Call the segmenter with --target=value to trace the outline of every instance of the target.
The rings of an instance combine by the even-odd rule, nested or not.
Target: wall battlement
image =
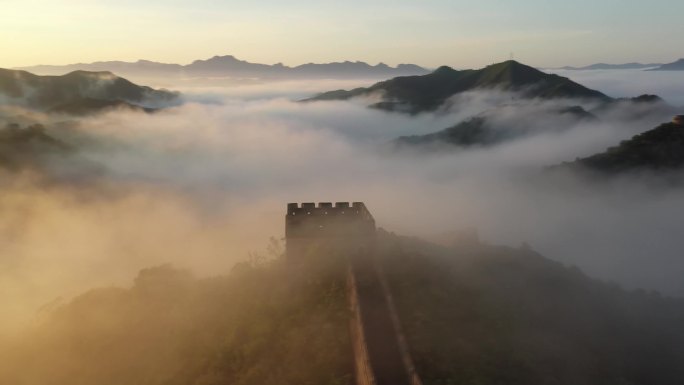
[[[363,202],[321,202],[317,203],[288,203],[285,217],[286,227],[286,254],[295,266],[315,258],[324,258],[331,254],[346,257],[348,265],[346,288],[350,312],[349,329],[351,341],[356,385],[422,385],[412,361],[388,285],[376,259],[376,235],[375,220]]]
[[[336,242],[336,246],[349,245],[368,245],[375,236],[375,220],[363,202],[322,202],[318,203],[288,203],[285,219],[286,225],[285,231],[288,257],[295,257],[304,253],[307,247],[316,244]]]
[[[288,203],[287,208],[287,216],[308,215],[360,215],[372,219],[372,216],[363,202],[335,202],[334,204],[331,202],[319,202],[318,204],[314,203],[301,203],[301,206],[297,203]]]

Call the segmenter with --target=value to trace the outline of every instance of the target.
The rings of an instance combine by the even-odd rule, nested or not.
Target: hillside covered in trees
[[[557,168],[565,169],[586,170],[603,174],[615,174],[638,171],[649,171],[664,172],[680,170],[684,164],[684,124],[672,122],[663,124],[655,128],[634,136],[630,139],[620,142],[617,146],[611,147],[600,153],[584,158],[577,159],[573,162],[565,163]]]
[[[407,112],[414,114],[436,110],[451,97],[465,92],[479,90],[493,90],[519,92],[523,97],[531,99],[537,98],[542,99],[571,98],[586,99],[604,102],[611,101],[609,97],[598,91],[587,88],[566,78],[553,74],[548,74],[513,60],[495,64],[477,70],[456,70],[444,65],[428,75],[398,77],[377,83],[367,88],[358,88],[351,90],[338,90],[325,92],[304,101],[346,100],[356,97],[378,94],[383,100],[372,105],[372,107],[385,110]]]
[[[161,384],[171,385],[268,384],[346,385],[351,383],[352,363],[350,343],[347,332],[348,318],[345,296],[345,269],[334,259],[293,273],[283,261],[261,262],[257,259],[237,265],[229,275],[202,279],[194,278],[189,272],[166,265],[142,270],[131,288],[113,287],[94,289],[43,315],[36,326],[15,341],[0,343],[0,384],[82,385]]]
[[[482,245],[439,247],[413,239],[388,236],[382,264],[394,295],[397,307],[418,370],[425,385],[468,384],[496,384],[519,385],[546,384],[675,384],[684,382],[684,328],[684,299],[667,299],[654,292],[626,291],[613,284],[591,279],[579,270],[550,260],[525,247],[519,249]]]
[[[166,265],[142,270],[130,288],[109,287],[92,290],[63,305],[44,310],[36,325],[13,341],[0,343],[0,383],[33,385],[193,384],[198,385],[230,384],[251,385],[274,384],[346,385],[353,383],[345,287],[346,259],[328,253],[294,266],[282,256],[266,259],[254,258],[235,267],[228,275],[197,279],[190,273]],[[642,291],[628,292],[613,284],[593,280],[577,269],[548,260],[527,248],[514,249],[472,242],[446,247],[379,231],[377,255],[392,291],[413,358],[425,385],[465,384],[558,385],[592,384],[669,385],[684,382],[684,301]]]
[[[21,106],[33,110],[75,115],[85,115],[115,109],[142,111],[150,112],[155,108],[177,105],[181,102],[179,93],[165,90],[159,90],[135,84],[110,72],[98,72],[76,71],[60,76],[40,76],[24,71],[5,69],[0,68],[0,99],[3,105]]]

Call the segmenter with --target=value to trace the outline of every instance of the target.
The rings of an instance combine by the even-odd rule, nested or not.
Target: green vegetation
[[[500,142],[504,139],[505,134],[503,131],[492,129],[485,117],[478,116],[459,123],[456,125],[434,133],[423,135],[401,136],[392,143],[399,148],[407,146],[448,144],[461,147],[484,146]]]
[[[523,119],[524,111],[517,117],[504,110],[512,106],[492,109],[448,128],[433,133],[422,135],[402,136],[391,142],[397,148],[431,145],[440,145],[447,144],[459,147],[489,146],[526,136],[540,130],[533,123],[529,124]],[[568,128],[577,123],[596,120],[595,116],[577,105],[572,107],[555,108],[537,112],[540,120],[551,118],[553,123],[544,128],[544,132],[558,132]],[[503,116],[511,116],[510,123],[495,122],[499,113]]]
[[[611,100],[601,104],[597,107],[591,110],[591,113],[601,116],[619,116],[621,120],[630,121],[640,120],[651,116],[661,118],[669,116],[676,115],[679,110],[670,105],[657,95],[648,94],[644,94],[637,97],[629,98],[620,98]]]
[[[294,264],[280,257],[269,260],[259,258],[237,265],[229,275],[197,280],[189,272],[163,266],[141,270],[132,287],[94,289],[48,312],[32,328],[14,342],[0,344],[0,383],[22,385],[117,385],[121,384],[208,385],[230,384],[245,385],[348,385],[353,382],[351,349],[347,327],[349,316],[345,295],[346,259],[326,251]],[[443,247],[413,239],[399,237],[379,231],[378,254],[391,290],[416,367],[425,385],[571,385],[582,384],[667,385],[684,383],[684,302],[641,291],[628,292],[615,285],[590,279],[577,269],[548,260],[525,247],[518,249],[488,246],[472,240],[459,246]]]
[[[604,152],[585,158],[579,159],[573,162],[564,164],[559,168],[568,168],[586,170],[604,173],[619,173],[629,171],[642,171],[646,170],[657,171],[670,171],[681,169],[684,164],[684,125],[672,123],[667,123],[635,136],[629,140],[623,141],[617,146],[609,148]]]
[[[81,112],[92,104],[94,99],[104,103],[126,103],[141,107],[148,106],[167,105],[177,103],[179,94],[163,90],[156,90],[149,87],[137,85],[110,72],[97,72],[77,71],[61,76],[38,76],[25,71],[0,69],[0,97],[8,104],[14,104],[34,109],[45,111],[55,108],[68,112],[73,109],[75,104],[81,103],[77,111]],[[98,104],[94,106],[96,110],[102,107]],[[66,110],[62,106],[72,106]]]
[[[0,128],[0,168],[15,171],[26,168],[32,168],[44,166],[52,159],[56,156],[66,156],[72,153],[72,149],[69,145],[49,135],[43,125],[35,124],[29,126],[23,127],[17,124],[8,124],[4,128]]]
[[[384,235],[383,264],[417,368],[425,385],[467,384],[544,385],[608,384],[635,385],[667,385],[684,383],[684,301],[664,298],[656,293],[627,292],[612,284],[592,280],[575,268],[569,268],[540,256],[527,248],[517,249],[471,244],[467,246],[442,248],[415,240]]]
[[[193,278],[188,272],[164,266],[141,270],[131,289],[107,288],[93,290],[56,309],[14,344],[0,347],[0,383],[20,385],[119,385],[123,384],[206,385],[261,385],[265,384],[292,385],[346,385],[352,382],[352,360],[348,329],[349,316],[345,296],[345,267],[343,260],[332,257],[311,262],[296,269],[287,265],[282,257],[268,262],[259,258],[237,265],[229,275],[204,279]]]
[[[89,115],[112,110],[123,110],[137,112],[146,112],[150,113],[156,110],[152,108],[145,108],[120,100],[108,100],[89,98],[77,98],[53,107],[48,110],[49,113],[57,113],[81,116]]]
[[[489,66],[479,70],[464,70],[460,71],[444,66],[427,75],[399,77],[378,83],[368,88],[360,88],[349,91],[339,90],[320,94],[305,101],[334,100],[345,100],[359,96],[377,94],[382,96],[384,102],[376,103],[373,107],[393,111],[403,111],[411,113],[417,113],[435,110],[444,104],[448,98],[464,92],[482,89],[493,89],[519,92],[526,98],[580,98],[604,101],[611,99],[598,91],[589,89],[566,78],[552,74],[547,74],[536,69],[511,60]]]

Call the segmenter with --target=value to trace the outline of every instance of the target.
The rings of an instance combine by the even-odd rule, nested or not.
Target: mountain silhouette
[[[479,243],[456,242],[450,247],[440,248],[413,238],[388,236],[392,252],[382,262],[418,372],[424,384],[558,384],[674,384],[684,381],[684,368],[679,364],[684,357],[684,329],[678,326],[684,314],[684,301],[641,290],[627,291],[614,284],[592,279],[576,268],[546,258],[524,243],[518,248],[501,247]]]
[[[149,87],[137,85],[110,72],[99,72],[75,71],[62,76],[38,76],[25,71],[0,69],[0,94],[6,103],[44,111],[75,112],[81,114],[91,110],[100,110],[104,108],[127,106],[131,108],[154,108],[179,103],[179,94],[163,90],[156,90]]]
[[[383,63],[374,66],[364,62],[353,62],[349,61],[317,64],[309,63],[293,67],[287,66],[280,63],[272,65],[248,62],[229,55],[212,57],[205,60],[196,60],[187,65],[161,63],[144,60],[134,62],[112,61],[105,61],[90,63],[80,63],[60,66],[42,65],[19,68],[24,70],[46,74],[62,74],[77,70],[100,71],[108,71],[123,75],[136,76],[172,76],[195,77],[227,77],[277,79],[302,78],[386,78],[395,76],[425,74],[428,70],[413,64],[400,64],[394,68]]]
[[[662,124],[655,128],[635,136],[628,140],[623,141],[616,146],[594,155],[563,164],[554,168],[585,170],[606,174],[616,174],[634,171],[674,171],[684,169],[684,116],[672,122]]]
[[[1,345],[0,383],[7,384],[82,385],[99,384],[233,384],[248,385],[355,384],[348,325],[350,314],[345,289],[346,258],[338,253],[320,253],[295,268],[281,256],[271,261],[239,263],[230,273],[201,279],[167,265],[142,269],[129,288],[106,287],[87,291],[45,315],[44,319],[14,343]],[[513,248],[490,245],[474,240],[443,246],[379,231],[376,260],[384,273],[417,372],[424,384],[637,384],[670,385],[684,382],[684,328],[680,327],[684,312],[684,301],[641,290],[631,291],[589,277],[581,271],[546,258],[527,247]]]
[[[401,136],[390,143],[395,149],[410,148],[419,149],[429,147],[451,150],[455,148],[482,147],[491,146],[537,133],[546,132],[560,132],[582,122],[590,122],[598,119],[594,115],[586,111],[581,106],[563,107],[556,107],[545,109],[527,110],[524,106],[508,105],[491,109],[445,129],[432,133],[423,135]]]
[[[570,70],[612,70],[635,69],[644,69],[658,67],[664,65],[661,63],[648,63],[646,64],[642,63],[633,62],[629,63],[617,64],[597,63],[581,67],[566,66],[553,69]]]
[[[600,117],[618,117],[623,120],[628,121],[632,121],[642,119],[648,116],[652,116],[658,120],[655,121],[660,121],[678,113],[679,109],[669,104],[659,96],[650,94],[645,94],[631,98],[618,98],[603,102],[589,111]]]
[[[159,110],[155,108],[149,108],[143,107],[120,100],[111,100],[90,98],[86,97],[87,98],[80,98],[72,99],[67,102],[57,105],[46,111],[50,113],[58,113],[77,116],[81,116],[90,115],[113,110],[123,110],[135,112],[145,112],[149,113]]]
[[[674,62],[666,64],[664,64],[656,68],[651,69],[651,71],[684,71],[684,58],[683,58]]]
[[[444,65],[428,75],[400,77],[377,83],[369,88],[358,88],[350,91],[340,90],[323,93],[303,101],[344,100],[360,96],[380,95],[384,100],[372,106],[384,110],[417,113],[436,110],[452,96],[469,91],[488,89],[519,92],[525,98],[573,98],[592,99],[603,101],[611,99],[599,91],[592,90],[561,76],[545,73],[529,66],[511,60],[489,66],[479,70],[456,70]]]
[[[74,149],[68,144],[49,135],[43,125],[35,124],[24,127],[17,124],[8,124],[0,130],[0,168],[7,170],[14,171],[26,168],[32,168],[41,167],[56,157],[68,156]]]

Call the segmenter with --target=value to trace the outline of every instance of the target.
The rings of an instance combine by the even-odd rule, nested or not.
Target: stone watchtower
[[[372,247],[375,237],[375,221],[363,202],[336,202],[334,206],[329,202],[322,202],[317,205],[313,203],[291,203],[287,204],[286,224],[285,228],[287,255],[290,259],[300,258],[314,247],[323,245],[327,247],[333,247],[352,252],[358,251]]]

